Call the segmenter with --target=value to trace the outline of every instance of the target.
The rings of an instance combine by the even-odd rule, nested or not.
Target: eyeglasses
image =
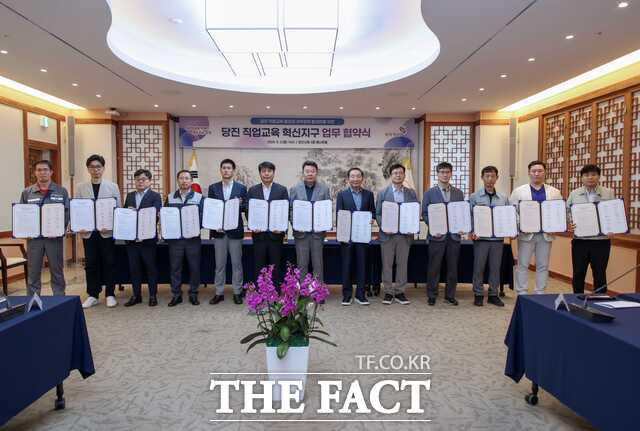
[[[90,169],[93,170],[100,170],[104,167],[100,165],[91,165],[87,167]]]

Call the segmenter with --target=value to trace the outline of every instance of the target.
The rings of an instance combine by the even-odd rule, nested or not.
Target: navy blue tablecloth
[[[428,244],[424,240],[413,242],[410,251],[408,265],[408,283],[426,283],[428,251]],[[324,279],[327,284],[342,284],[340,245],[336,240],[330,240],[325,242],[323,250],[324,255]],[[202,245],[201,270],[201,283],[213,284],[215,277],[215,256],[213,240],[203,240]],[[382,268],[381,260],[380,243],[376,240],[371,243],[368,249],[367,270],[367,284],[372,285],[380,284]],[[470,240],[462,243],[458,267],[459,283],[471,283],[473,274],[473,244]],[[129,284],[131,279],[128,267],[126,248],[124,244],[116,243],[117,256],[116,271],[114,282],[118,284]],[[505,243],[503,254],[501,273],[501,284],[513,289],[513,269],[514,261],[511,246]],[[170,282],[168,246],[161,241],[158,245],[157,259],[159,274],[159,282],[165,284]],[[244,240],[243,247],[243,260],[244,282],[254,280],[253,244],[251,240]],[[295,264],[296,260],[294,241],[288,241],[284,246],[283,261]],[[182,279],[184,283],[188,283],[188,267],[184,265]],[[231,264],[228,259],[227,268],[227,283],[231,283]],[[441,279],[443,283],[446,279],[446,259],[442,266]],[[485,283],[488,275],[486,270],[485,275]]]
[[[566,311],[557,311],[553,308],[556,295],[518,296],[505,340],[508,349],[505,374],[517,382],[525,375],[578,414],[588,420],[596,427],[603,430],[630,430],[640,428],[640,409],[638,405],[638,389],[640,385],[640,309],[603,310],[617,317],[612,323],[593,323],[575,316]],[[573,295],[566,295],[569,302],[582,303]]]
[[[622,300],[626,300],[631,301],[640,302],[640,293],[634,293],[628,294],[630,293],[624,293],[626,294],[621,294],[616,297]]]
[[[87,329],[79,296],[43,296],[44,311],[36,310],[4,322],[0,322],[0,409],[0,426],[64,380],[76,368],[84,379],[95,373]],[[27,297],[10,296],[12,305],[29,302]]]

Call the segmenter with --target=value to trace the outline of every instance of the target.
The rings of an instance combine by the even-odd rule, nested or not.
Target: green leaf
[[[276,352],[279,359],[283,359],[286,355],[287,352],[289,348],[289,344],[287,343],[281,343],[277,348]]]
[[[332,342],[312,335],[309,335],[310,340],[311,339],[315,339],[322,342],[329,344],[335,347],[338,347],[338,345]]]
[[[255,346],[262,343],[266,343],[267,339],[268,338],[264,338],[257,340],[253,342],[253,343],[249,345],[246,352],[248,352]]]
[[[323,330],[315,329],[310,332],[312,333],[318,333],[328,336],[330,336],[331,335],[327,332]]]
[[[256,332],[248,335],[241,340],[240,342],[241,344],[245,344],[257,337],[262,335],[266,335],[264,331],[259,331],[261,332]]]
[[[290,331],[289,327],[285,326],[283,326],[280,330],[279,334],[281,339],[286,342],[289,339],[290,335]]]

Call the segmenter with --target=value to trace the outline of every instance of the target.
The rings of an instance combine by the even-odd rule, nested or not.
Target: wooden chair
[[[27,256],[25,248],[23,244],[15,243],[0,243],[0,268],[2,279],[4,296],[8,295],[8,270],[16,267],[23,266],[25,277],[25,283],[28,283],[28,275]],[[2,251],[2,247],[19,247],[23,257],[5,257]]]

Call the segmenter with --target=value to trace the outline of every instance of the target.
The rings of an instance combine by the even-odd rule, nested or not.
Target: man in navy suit
[[[433,236],[429,234],[427,286],[428,305],[435,305],[438,289],[442,261],[446,255],[447,275],[447,280],[445,294],[445,301],[452,305],[457,306],[458,302],[455,298],[458,276],[458,261],[460,250],[460,235],[456,233],[449,233],[445,235]],[[445,203],[464,200],[464,192],[450,184],[453,168],[450,163],[444,161],[438,164],[436,168],[438,183],[424,193],[422,210],[425,223],[429,225],[428,214],[428,205],[438,203]]]
[[[247,198],[247,190],[244,185],[233,180],[236,168],[235,162],[230,159],[223,159],[220,164],[220,172],[222,180],[209,186],[208,193],[209,198],[227,201],[231,199],[239,199],[240,209],[237,228],[229,231],[220,230],[211,232],[215,248],[215,284],[216,292],[214,297],[210,300],[210,304],[216,304],[224,300],[224,289],[226,274],[227,254],[231,255],[233,298],[235,304],[242,304],[241,292],[243,280],[242,253],[242,246],[244,231],[242,212],[246,212]]]
[[[275,285],[279,286],[280,280],[283,242],[286,232],[276,231],[257,231],[253,230],[252,234],[254,249],[255,275],[257,280],[260,271],[263,267],[274,264],[273,279]],[[277,200],[289,200],[288,190],[285,187],[273,181],[275,174],[275,165],[271,162],[265,161],[259,164],[258,169],[262,183],[252,186],[248,191],[247,199],[258,199],[270,201]]]
[[[156,262],[157,234],[156,237],[141,241],[131,241],[127,242],[127,250],[129,266],[132,282],[133,295],[125,305],[126,308],[142,302],[141,284],[142,284],[142,266],[147,273],[149,294],[149,306],[155,306],[158,304],[157,299],[157,284],[158,276]],[[162,205],[162,199],[159,193],[151,190],[150,183],[152,176],[151,172],[146,169],[138,169],[134,174],[135,190],[127,194],[124,205],[125,208],[142,209],[151,207],[155,207],[158,215]]]
[[[351,258],[355,253],[355,269],[357,285],[355,299],[358,304],[363,305],[370,305],[364,292],[365,278],[366,259],[368,248],[368,244],[360,243],[354,243],[350,242],[341,243],[342,277],[343,285],[342,292],[343,296],[342,301],[342,305],[351,305],[353,297],[352,271]],[[349,186],[338,193],[336,203],[336,212],[341,210],[356,211],[368,211],[372,213],[372,220],[375,215],[374,195],[371,191],[367,190],[362,187],[364,176],[363,172],[359,167],[354,167],[348,170],[347,177]]]

